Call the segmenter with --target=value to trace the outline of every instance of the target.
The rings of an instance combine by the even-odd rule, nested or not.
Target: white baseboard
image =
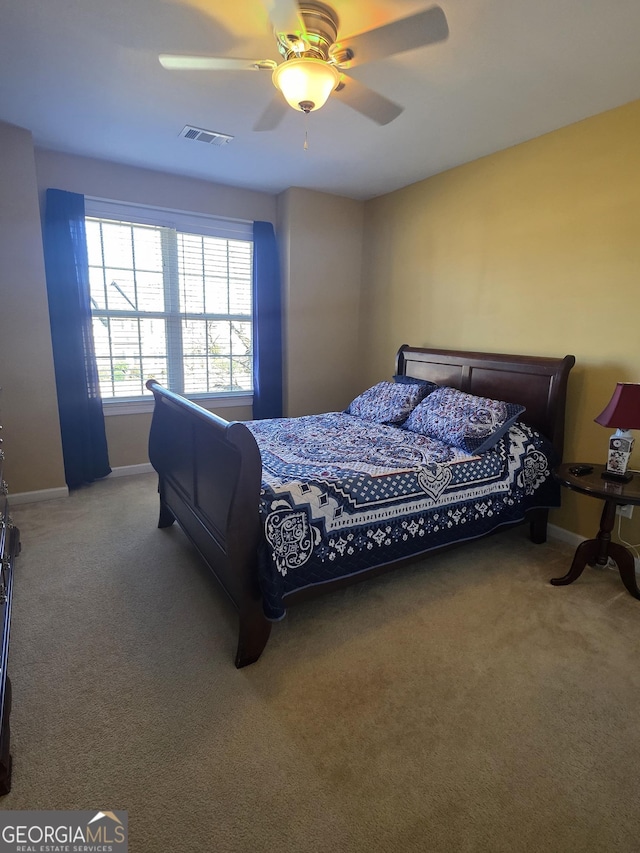
[[[38,490],[26,492],[10,493],[9,498],[9,502],[11,506],[17,506],[21,504],[25,504],[69,497],[69,490],[66,485],[62,487]],[[151,463],[142,463],[137,465],[123,466],[113,468],[109,477],[118,477],[146,473],[152,473],[154,470]]]
[[[150,462],[146,463],[142,463],[133,465],[117,467],[113,468],[109,477],[117,477],[133,475],[145,473],[153,473],[154,469]]]
[[[575,548],[583,541],[587,538],[553,524],[548,524],[548,532],[549,536],[570,545]]]
[[[570,545],[575,549],[581,542],[585,541],[585,537],[579,535],[552,524],[548,524],[548,532],[549,536]],[[640,575],[640,560],[634,557],[634,561],[636,574]]]
[[[33,491],[18,493],[10,493],[9,498],[9,502],[11,506],[16,506],[22,504],[32,503],[68,497],[69,493],[68,486]]]

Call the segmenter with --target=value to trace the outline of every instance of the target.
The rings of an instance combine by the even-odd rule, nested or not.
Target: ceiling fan
[[[287,113],[287,104],[305,113],[321,108],[332,93],[348,106],[382,126],[391,122],[403,111],[403,107],[346,74],[347,69],[446,39],[449,31],[445,14],[439,6],[433,6],[410,16],[338,41],[339,21],[336,12],[326,4],[309,0],[263,0],[272,23],[278,50],[284,60],[278,63],[272,59],[250,59],[162,54],[158,58],[164,68],[171,70],[235,71],[240,70],[271,71],[273,83],[285,98],[277,94],[253,127],[257,131],[273,130]]]

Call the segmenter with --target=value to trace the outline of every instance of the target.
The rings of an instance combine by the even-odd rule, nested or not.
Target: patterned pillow
[[[384,424],[397,424],[403,422],[416,406],[430,390],[426,386],[415,384],[397,384],[393,382],[383,381],[371,387],[353,400],[347,410],[348,413],[369,421]]]
[[[424,379],[420,379],[405,375],[397,374],[393,376],[393,382],[400,384],[415,384],[429,387],[428,388],[428,393],[429,393],[439,387],[437,384]]]
[[[427,396],[412,412],[403,427],[409,430],[426,435],[474,454],[482,453],[494,446],[526,408],[520,405],[471,395],[449,387],[440,387]]]

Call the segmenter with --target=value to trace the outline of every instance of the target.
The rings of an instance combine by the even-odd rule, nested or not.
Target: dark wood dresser
[[[11,701],[11,685],[7,670],[8,664],[14,565],[15,559],[20,549],[19,531],[12,523],[9,513],[8,486],[3,476],[4,456],[0,438],[0,795],[8,794],[11,784],[10,723]]]

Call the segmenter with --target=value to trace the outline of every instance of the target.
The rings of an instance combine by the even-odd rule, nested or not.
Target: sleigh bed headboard
[[[527,408],[520,418],[551,440],[561,459],[563,450],[566,396],[568,375],[575,363],[574,355],[557,358],[419,348],[402,345],[397,353],[397,373],[450,386],[475,395],[522,404]]]

